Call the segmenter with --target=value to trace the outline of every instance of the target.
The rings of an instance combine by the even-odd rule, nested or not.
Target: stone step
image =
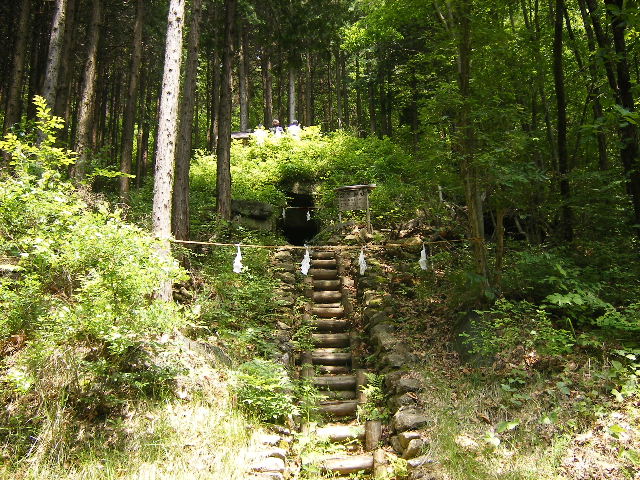
[[[328,473],[335,473],[347,475],[359,472],[369,472],[373,470],[374,464],[373,455],[352,455],[350,456],[344,455],[328,457],[321,461],[321,470]]]
[[[335,252],[330,250],[328,251],[312,251],[311,255],[312,259],[320,259],[324,260],[335,259]]]
[[[317,376],[313,378],[313,384],[320,389],[325,389],[337,391],[340,390],[355,390],[357,383],[355,375],[325,375],[323,376]]]
[[[349,347],[350,343],[350,334],[346,333],[316,333],[312,334],[312,343],[317,347],[332,348],[344,348]]]
[[[365,430],[364,426],[358,425],[354,426],[346,425],[330,425],[332,424],[319,428],[315,432],[316,436],[321,440],[329,441],[337,443],[346,442],[350,442],[360,440],[364,440],[365,434]]]
[[[335,291],[340,289],[341,285],[341,279],[336,279],[334,280],[313,280],[313,289],[317,291]]]
[[[333,416],[341,417],[350,416],[355,416],[357,409],[357,402],[354,400],[336,400],[330,401],[321,402],[319,406],[321,412]]]
[[[322,332],[329,332],[334,333],[343,332],[348,330],[350,326],[349,320],[345,319],[318,319],[310,323],[317,331]]]
[[[331,307],[313,306],[311,313],[315,316],[321,318],[341,318],[344,313],[344,307]]]
[[[350,366],[352,356],[350,352],[345,352],[338,349],[317,349],[312,351],[312,357],[313,365]]]
[[[334,280],[338,279],[338,273],[336,269],[331,270],[327,269],[317,269],[313,268],[309,270],[309,274],[314,280]]]
[[[331,303],[323,303],[315,304],[314,306],[318,308],[332,308],[337,309],[335,308],[340,308],[343,306],[342,303],[338,302],[335,302]]]
[[[357,396],[355,390],[347,390],[343,391],[327,391],[319,392],[320,396],[322,397],[322,401],[337,400],[355,400]],[[340,368],[345,368],[343,367],[337,367]]]
[[[322,291],[314,291],[312,295],[312,299],[316,304],[321,303],[332,303],[336,302],[340,303],[342,299],[342,294],[339,290],[329,291],[324,290]]]
[[[335,258],[333,259],[312,259],[311,261],[311,265],[313,268],[328,269],[336,269],[337,267],[337,262]]]

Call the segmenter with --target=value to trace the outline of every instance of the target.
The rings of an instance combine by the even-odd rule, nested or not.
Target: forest
[[[635,104],[640,93],[640,4],[632,0],[19,0],[0,2],[0,383],[0,478],[363,479],[640,479],[640,261],[640,117]],[[363,440],[325,441],[318,433],[330,419],[338,425],[367,429]],[[342,208],[340,186],[367,186],[367,212]],[[352,375],[356,386],[352,398],[323,384]],[[279,436],[268,456],[257,436]],[[400,427],[407,411],[425,420],[409,428]],[[369,442],[369,422],[381,422],[380,439]],[[317,363],[319,346],[335,357],[331,365]],[[354,409],[337,421],[327,406]],[[261,455],[283,467],[257,467]],[[359,461],[372,465],[350,469],[342,463]]]

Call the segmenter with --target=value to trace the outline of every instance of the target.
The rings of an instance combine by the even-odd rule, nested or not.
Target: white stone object
[[[311,214],[310,210],[307,210],[306,216],[307,222],[311,221]]]

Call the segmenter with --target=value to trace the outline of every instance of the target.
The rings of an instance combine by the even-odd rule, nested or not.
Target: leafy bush
[[[575,342],[572,332],[554,327],[547,311],[526,301],[512,302],[502,299],[496,302],[491,310],[477,312],[482,316],[472,321],[473,334],[463,334],[471,352],[491,356],[504,352],[511,352],[518,346],[523,346],[526,352],[534,351],[541,355],[548,355],[553,356],[565,354],[570,352]]]
[[[64,179],[63,171],[74,161],[74,153],[54,147],[54,131],[61,126],[61,119],[51,118],[43,100],[38,100],[37,131],[20,137],[10,133],[0,143],[0,148],[12,156],[13,175],[3,174],[0,192],[0,257],[14,267],[15,273],[0,276],[0,341],[12,346],[15,354],[3,360],[2,377],[4,389],[0,390],[4,400],[20,402],[21,395],[46,405],[69,406],[85,411],[89,409],[106,408],[114,407],[123,400],[118,396],[131,391],[152,391],[172,378],[171,368],[155,368],[148,354],[154,350],[154,337],[182,325],[185,316],[174,303],[154,300],[153,291],[161,282],[185,280],[186,275],[176,262],[158,254],[160,245],[152,236],[122,220],[119,212],[112,212],[106,204],[78,191]]]
[[[236,392],[239,401],[247,411],[254,415],[263,422],[272,423],[281,422],[296,413],[293,393],[294,387],[283,367],[275,362],[259,359],[255,359],[241,365],[238,371]]]

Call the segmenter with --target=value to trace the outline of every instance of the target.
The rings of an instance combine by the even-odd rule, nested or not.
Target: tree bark
[[[173,214],[172,227],[175,238],[182,240],[189,240],[189,174],[192,149],[192,132],[197,82],[198,57],[200,38],[200,25],[202,9],[202,0],[192,0],[189,35],[188,40],[188,52],[182,99],[180,110],[180,128],[176,150],[175,163],[175,178],[173,194]]]
[[[273,98],[271,64],[271,60],[268,52],[266,48],[264,48],[262,54],[262,74],[263,100],[263,117],[265,129],[271,126],[273,118]]]
[[[289,77],[289,97],[288,95],[289,124],[290,124],[297,119],[297,107],[296,84],[297,74],[295,66],[290,62],[288,71]]]
[[[613,37],[615,52],[615,63],[620,104],[622,108],[631,113],[635,112],[635,106],[628,64],[628,54],[625,41],[626,18],[624,4],[624,0],[605,0],[606,5],[613,8],[608,9]],[[632,201],[634,227],[636,234],[640,237],[640,166],[638,160],[639,149],[638,140],[638,127],[630,121],[622,121],[619,132],[622,145],[620,155],[627,183],[627,189]]]
[[[170,0],[166,41],[163,79],[159,110],[158,135],[158,146],[155,155],[155,176],[153,202],[153,233],[162,241],[159,254],[168,260],[171,256],[169,240],[171,233],[171,216],[175,147],[177,132],[178,111],[180,88],[180,79],[183,37],[185,0]],[[170,282],[163,282],[156,293],[156,297],[169,302],[172,298],[172,286]]]
[[[560,236],[565,241],[570,243],[573,239],[573,216],[570,204],[571,198],[568,175],[570,170],[569,166],[567,144],[567,125],[566,98],[564,82],[563,51],[563,24],[564,0],[555,0],[553,56],[554,84],[557,104],[557,140],[558,166],[560,178],[560,195],[562,200],[560,226]]]
[[[60,63],[63,47],[63,42],[66,24],[67,0],[56,0],[55,10],[51,29],[45,79],[43,89],[43,96],[49,107],[54,108],[56,99],[60,67]]]
[[[7,95],[7,99],[3,129],[3,137],[14,124],[20,121],[22,98],[21,92],[24,75],[27,40],[29,32],[29,23],[31,8],[31,0],[22,0],[16,40],[14,47],[14,52],[12,66],[11,77]],[[9,159],[5,155],[5,160]]]
[[[224,41],[223,64],[219,116],[219,135],[216,153],[217,153],[217,212],[219,219],[229,221],[231,217],[231,183],[230,160],[231,134],[232,108],[232,75],[233,43],[232,27],[234,23],[237,0],[225,0],[225,13],[226,19]]]
[[[77,160],[73,170],[73,175],[77,180],[81,180],[85,177],[88,157],[88,152],[91,147],[91,128],[93,115],[95,104],[97,53],[101,26],[102,10],[102,0],[93,0],[92,15],[91,24],[87,46],[87,58],[84,71],[83,80],[79,104],[75,150],[78,154]]]
[[[478,173],[477,168],[474,164],[474,151],[475,137],[471,117],[471,90],[470,86],[471,74],[471,56],[472,52],[471,35],[471,0],[461,0],[458,5],[459,10],[456,11],[456,19],[458,26],[457,38],[458,44],[458,83],[462,104],[459,110],[457,122],[457,130],[456,149],[460,159],[460,169],[464,187],[473,255],[476,267],[476,273],[479,277],[484,289],[488,288],[488,273],[487,254],[484,239],[484,233],[482,203],[478,182]]]
[[[134,125],[138,94],[138,81],[140,73],[140,68],[142,60],[142,37],[145,11],[144,4],[144,0],[137,0],[137,6],[133,34],[132,55],[129,74],[129,80],[126,103],[123,120],[120,171],[129,175],[132,171],[132,164]],[[120,197],[125,203],[129,203],[130,178],[122,175],[119,179]]]
[[[66,14],[65,31],[62,47],[62,51],[60,65],[59,79],[57,87],[56,100],[54,110],[55,115],[59,116],[66,119],[66,114],[68,110],[68,102],[70,94],[70,87],[73,71],[73,57],[72,53],[75,40],[74,29],[76,14],[76,0],[67,0]]]
[[[249,62],[247,48],[248,50],[248,42],[247,27],[242,20],[239,30],[238,37],[239,56],[238,61],[238,72],[239,80],[238,84],[240,109],[240,131],[245,132],[249,131]]]

